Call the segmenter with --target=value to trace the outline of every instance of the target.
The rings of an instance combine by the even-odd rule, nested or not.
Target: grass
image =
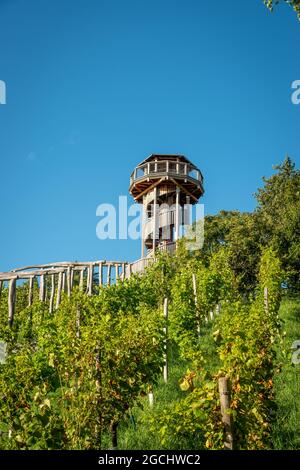
[[[168,384],[164,383],[162,376],[153,390],[154,394],[154,405],[151,409],[147,396],[142,399],[139,406],[135,406],[131,411],[131,415],[120,424],[118,431],[118,449],[147,450],[163,450],[167,449],[162,445],[159,435],[151,430],[150,419],[171,404],[173,404],[185,397],[187,393],[180,390],[179,383],[189,367],[189,363],[180,359],[176,350],[170,348],[169,355],[169,377]],[[215,350],[216,346],[211,334],[213,322],[209,322],[201,329],[201,339],[200,341],[201,349],[206,360],[206,370],[213,372],[218,368],[218,357]],[[197,448],[197,443],[192,441],[194,436],[191,436],[190,443],[184,442],[174,444],[173,450],[187,448]],[[109,446],[109,439],[105,445]]]
[[[274,376],[274,387],[277,409],[272,428],[272,447],[278,450],[291,450],[300,449],[300,364],[292,364],[292,353],[291,346],[295,340],[300,340],[300,299],[283,299],[280,309],[280,316],[282,323],[282,329],[285,333],[284,338],[277,351],[277,362],[281,365],[280,372]],[[137,405],[131,410],[131,414],[120,424],[118,431],[118,449],[123,450],[127,449],[148,450],[167,450],[162,444],[159,435],[151,430],[150,420],[171,404],[174,404],[186,396],[186,392],[181,391],[179,383],[189,367],[189,363],[181,360],[177,352],[171,349],[169,359],[169,379],[166,385],[161,377],[154,389],[154,405],[151,409],[147,396],[141,399],[139,406]],[[220,366],[219,358],[216,352],[216,346],[212,336],[213,322],[209,322],[201,330],[200,346],[205,360],[205,369],[212,374],[218,370]],[[184,449],[197,449],[199,444],[195,436],[191,436],[189,441],[177,443],[169,450]],[[104,448],[111,448],[110,438],[107,434],[104,439]]]
[[[279,450],[290,449],[300,449],[300,364],[292,364],[292,352],[291,348],[292,344],[295,340],[300,340],[300,299],[293,300],[291,299],[284,299],[281,305],[280,312],[280,316],[283,322],[283,329],[286,333],[282,346],[278,352],[278,358],[282,364],[281,372],[275,378],[275,396],[277,407],[277,412],[272,434],[272,441],[275,449]]]

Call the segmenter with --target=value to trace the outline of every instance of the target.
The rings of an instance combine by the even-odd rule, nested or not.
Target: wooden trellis
[[[100,260],[101,261],[83,262],[59,262],[48,264],[27,266],[10,271],[0,273],[0,298],[4,286],[8,288],[8,322],[11,327],[13,323],[16,303],[17,281],[28,281],[28,306],[32,306],[35,281],[37,282],[39,293],[39,300],[42,302],[48,301],[50,314],[59,307],[61,300],[62,292],[66,292],[69,297],[74,287],[75,274],[78,276],[78,281],[79,289],[89,295],[93,295],[94,291],[94,286],[97,284],[100,289],[103,286],[108,286],[115,282],[122,282],[129,277],[134,272],[142,271],[149,263],[149,261],[138,260],[138,262],[132,263],[125,262]],[[50,293],[49,299],[45,298]]]

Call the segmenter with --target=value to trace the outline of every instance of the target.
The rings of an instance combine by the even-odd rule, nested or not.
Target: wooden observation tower
[[[176,240],[180,239],[181,231],[180,227],[183,225],[183,206],[190,204],[196,204],[204,192],[203,185],[203,177],[201,171],[183,155],[167,155],[153,154],[140,163],[134,170],[130,178],[130,186],[129,190],[135,201],[143,205],[142,242],[142,258],[152,255],[156,249],[165,249],[169,251],[175,250],[176,244]]]

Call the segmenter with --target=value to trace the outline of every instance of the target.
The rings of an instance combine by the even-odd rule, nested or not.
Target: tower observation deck
[[[152,255],[156,248],[172,251],[175,250],[176,242],[180,237],[180,228],[183,224],[183,207],[186,205],[192,205],[197,203],[200,198],[204,193],[203,182],[203,176],[201,172],[192,162],[182,155],[170,155],[152,154],[138,165],[131,174],[129,191],[137,203],[143,204],[142,244],[141,257]]]

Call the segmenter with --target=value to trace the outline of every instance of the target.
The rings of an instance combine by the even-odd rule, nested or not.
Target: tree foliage
[[[285,274],[284,279],[288,287],[292,290],[299,291],[300,285],[300,173],[288,156],[283,163],[274,167],[275,172],[270,178],[263,178],[264,185],[256,192],[257,206],[253,213],[241,213],[237,211],[222,211],[216,215],[205,217],[205,232],[204,247],[200,255],[207,265],[212,253],[217,253],[221,248],[226,247],[228,251],[228,262],[235,275],[236,280],[240,293],[249,295],[254,289],[258,282],[259,262],[263,248],[270,247],[274,248],[282,265]]]
[[[294,10],[296,12],[299,19],[300,21],[300,0],[284,0],[284,2],[290,5]],[[264,3],[270,11],[273,11],[274,7],[280,3],[280,0],[264,0]]]

